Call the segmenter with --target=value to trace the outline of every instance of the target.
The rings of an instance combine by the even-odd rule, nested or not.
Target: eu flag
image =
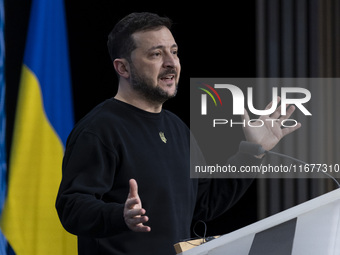
[[[5,100],[5,52],[4,29],[4,1],[0,0],[0,216],[1,216],[5,199],[7,183],[6,182],[6,173],[7,169],[6,162],[6,145],[5,141],[6,127],[6,123]],[[0,254],[6,254],[7,242],[0,229]]]

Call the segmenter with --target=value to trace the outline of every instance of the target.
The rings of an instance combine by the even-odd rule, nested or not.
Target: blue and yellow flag
[[[61,167],[64,149],[67,137],[73,126],[73,115],[70,74],[67,39],[66,22],[63,0],[33,0],[32,5],[20,84],[9,166],[8,192],[1,220],[1,227],[4,234],[17,255],[29,255],[76,254],[76,237],[66,232],[61,225],[55,209],[55,201],[61,178]]]

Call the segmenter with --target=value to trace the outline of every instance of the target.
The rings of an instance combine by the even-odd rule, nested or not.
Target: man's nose
[[[176,66],[177,61],[177,57],[175,55],[168,53],[170,54],[165,55],[164,57],[163,64],[164,68],[175,68]]]

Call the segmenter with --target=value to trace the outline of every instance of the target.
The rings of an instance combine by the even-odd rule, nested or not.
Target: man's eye
[[[161,55],[161,53],[159,52],[154,52],[152,55],[152,56],[157,57]]]

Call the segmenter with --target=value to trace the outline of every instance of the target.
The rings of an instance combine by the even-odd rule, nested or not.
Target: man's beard
[[[133,89],[146,99],[150,101],[159,103],[163,103],[169,99],[175,97],[177,93],[178,85],[177,81],[175,85],[176,86],[175,91],[173,94],[169,95],[167,91],[163,90],[161,87],[157,86],[156,87],[152,86],[152,80],[146,77],[141,77],[143,76],[139,75],[136,69],[132,63],[131,68],[131,84]],[[174,79],[176,79],[177,74],[175,70],[174,70],[168,69],[170,70],[165,71],[161,74],[158,76],[161,77],[170,74],[174,74]]]

